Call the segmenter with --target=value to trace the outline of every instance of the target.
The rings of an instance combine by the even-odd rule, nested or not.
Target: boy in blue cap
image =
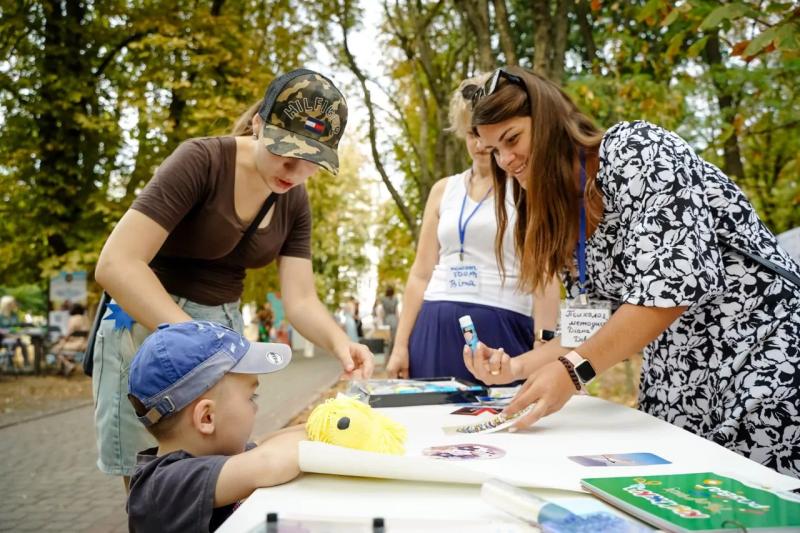
[[[130,531],[213,531],[232,514],[236,503],[258,488],[285,483],[298,475],[298,443],[307,437],[303,426],[285,429],[261,439],[257,445],[247,442],[253,427],[257,407],[255,403],[258,375],[277,371],[285,367],[291,359],[291,351],[288,345],[250,342],[234,331],[219,324],[205,321],[191,321],[177,324],[163,324],[143,342],[130,367],[129,396],[139,419],[158,441],[158,447],[145,450],[138,455],[127,504]]]

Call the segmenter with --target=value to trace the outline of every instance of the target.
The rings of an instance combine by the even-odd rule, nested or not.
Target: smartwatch
[[[552,340],[555,336],[555,332],[551,330],[541,329],[537,329],[535,335],[535,341],[540,342],[546,342]]]
[[[564,356],[573,366],[574,371],[582,385],[584,386],[590,383],[597,375],[595,370],[589,361],[576,352],[575,351],[571,351]]]

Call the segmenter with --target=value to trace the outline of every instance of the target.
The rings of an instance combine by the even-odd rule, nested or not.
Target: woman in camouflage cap
[[[264,97],[238,120],[232,136],[191,139],[181,144],[163,163],[110,235],[97,262],[96,279],[114,299],[101,322],[96,336],[93,374],[100,470],[110,474],[130,476],[134,470],[136,453],[154,444],[138,422],[127,399],[127,371],[139,344],[157,324],[202,319],[218,321],[240,332],[244,328],[239,308],[246,268],[261,268],[276,259],[287,318],[298,331],[339,358],[347,376],[370,377],[374,358],[365,346],[351,342],[317,298],[310,259],[311,220],[307,193],[303,183],[321,167],[334,175],[338,170],[337,148],[348,118],[346,101],[330,80],[315,72],[301,68],[273,80]]]

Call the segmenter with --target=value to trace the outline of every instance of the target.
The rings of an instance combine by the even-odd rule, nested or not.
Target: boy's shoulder
[[[214,499],[217,479],[225,461],[230,457],[222,455],[194,456],[183,450],[157,455],[157,447],[138,453],[136,469],[131,481],[127,504],[130,531],[152,531],[153,527],[164,532],[166,523],[169,531],[184,531],[196,528],[197,517],[206,517],[200,522],[209,524],[210,532],[232,513],[232,506],[214,508]]]

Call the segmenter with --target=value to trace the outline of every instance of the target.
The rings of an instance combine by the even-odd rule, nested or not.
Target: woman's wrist
[[[513,380],[513,381],[517,381],[524,380],[533,372],[528,371],[526,363],[526,359],[525,355],[515,357],[511,357],[509,363],[509,367]]]
[[[407,351],[408,349],[408,343],[407,339],[405,340],[398,339],[396,338],[393,343],[393,350],[396,349],[402,349]]]
[[[572,362],[568,360],[565,356],[561,356],[557,359],[563,366],[569,376],[576,391],[582,391],[582,385],[576,373]]]
[[[330,332],[329,343],[326,349],[331,353],[335,355],[340,359],[342,359],[344,353],[349,353],[349,347],[351,342],[352,342],[348,335],[337,324],[334,330]]]

